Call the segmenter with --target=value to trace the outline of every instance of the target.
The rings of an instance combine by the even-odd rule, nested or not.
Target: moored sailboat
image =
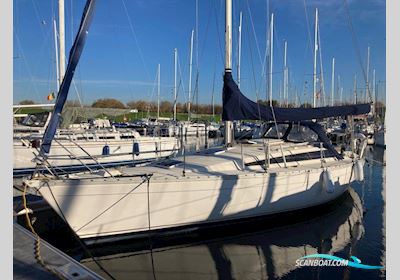
[[[208,150],[189,156],[184,155],[173,160],[161,161],[142,167],[128,167],[117,170],[108,169],[104,172],[75,174],[67,176],[53,176],[38,174],[23,182],[28,186],[36,189],[81,238],[90,239],[122,237],[128,234],[146,234],[151,231],[180,230],[206,225],[286,212],[316,206],[333,200],[343,194],[354,180],[363,180],[363,157],[366,141],[362,142],[350,152],[339,154],[331,145],[322,126],[311,120],[329,117],[358,115],[368,113],[370,108],[369,104],[313,108],[282,108],[263,106],[248,99],[242,94],[232,77],[231,69],[231,17],[232,9],[231,0],[226,0],[226,56],[223,93],[223,119],[226,123],[226,146],[220,149]],[[264,139],[233,145],[232,120],[262,120],[269,123]],[[57,111],[63,106],[68,90],[68,77],[74,73],[68,71],[61,87],[52,120],[44,136],[40,154],[45,159],[50,149],[57,122]],[[81,54],[82,42],[88,27],[86,19],[91,17],[95,0],[88,0],[80,29],[70,57],[68,68],[75,68],[78,59],[74,59],[74,50]],[[296,126],[305,127],[309,139],[302,141],[292,137]]]

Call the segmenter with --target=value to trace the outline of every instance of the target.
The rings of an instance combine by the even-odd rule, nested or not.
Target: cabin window
[[[270,128],[265,135],[266,138],[278,138],[277,128],[278,128],[279,136],[280,139],[284,134],[288,128],[290,126],[287,124],[277,124],[279,125],[274,125],[270,127]]]
[[[293,124],[293,126],[287,138],[287,140],[295,142],[314,142],[318,140],[318,135],[308,127],[295,124]]]
[[[39,113],[31,114],[27,116],[22,120],[21,124],[23,125],[35,127],[43,127],[45,124],[47,120],[49,113],[50,112],[41,112]]]
[[[181,161],[173,159],[168,159],[163,161],[157,162],[153,165],[159,167],[169,169],[176,167],[177,165],[182,163]]]

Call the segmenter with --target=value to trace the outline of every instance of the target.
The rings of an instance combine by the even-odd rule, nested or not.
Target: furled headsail
[[[48,154],[50,150],[52,141],[56,132],[60,120],[61,112],[66,101],[74,73],[83,49],[89,28],[94,14],[94,10],[95,6],[97,0],[87,0],[81,20],[80,26],[73,45],[70,52],[69,57],[68,63],[64,78],[60,87],[59,90],[56,101],[51,118],[43,136],[43,141],[40,150],[40,156],[44,156]]]
[[[303,121],[331,117],[367,114],[370,110],[371,106],[369,103],[365,104],[349,105],[327,107],[305,108],[287,108],[275,107],[265,106],[252,101],[242,94],[234,80],[233,80],[231,72],[225,72],[224,76],[223,97],[223,107],[222,120],[226,121],[241,120],[252,120],[275,121],[279,122],[286,121]]]

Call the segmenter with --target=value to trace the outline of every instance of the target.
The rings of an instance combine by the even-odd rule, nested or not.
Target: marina
[[[240,10],[237,38],[233,27],[237,22],[237,5],[230,0],[222,1],[215,13],[217,32],[214,40],[219,42],[221,64],[215,63],[210,104],[199,104],[199,98],[204,98],[199,90],[199,2],[195,2],[195,24],[190,37],[188,92],[184,87],[181,52],[173,47],[173,85],[167,86],[161,84],[161,66],[158,62],[154,83],[138,82],[153,88],[148,101],[134,99],[126,104],[109,96],[95,100],[90,107],[83,104],[76,85],[87,48],[95,51],[90,42],[100,29],[95,15],[105,7],[97,0],[87,0],[79,7],[80,20],[76,30],[71,30],[69,56],[65,49],[65,0],[58,0],[58,21],[52,20],[53,45],[56,67],[55,90],[46,97],[55,104],[40,104],[27,100],[14,105],[14,175],[13,190],[14,238],[33,248],[24,253],[20,243],[14,243],[14,275],[23,279],[39,279],[52,276],[61,279],[357,279],[386,278],[386,228],[385,219],[386,187],[385,98],[376,76],[376,61],[371,60],[371,48],[368,44],[366,64],[362,61],[353,29],[353,48],[357,52],[366,87],[359,90],[356,75],[349,95],[343,91],[349,75],[342,75],[336,56],[332,60],[331,93],[325,92],[324,72],[321,33],[326,19],[317,7],[313,7],[313,41],[311,35],[307,3],[304,1],[308,40],[306,48],[312,55],[312,75],[304,74],[304,96],[296,90],[293,71],[288,60],[288,41],[284,40],[281,86],[275,85],[274,50],[281,22],[277,20],[278,8],[267,3],[264,63],[258,48],[262,76],[256,81],[254,65],[252,60],[254,84],[264,84],[252,91],[241,70],[242,38],[242,15]],[[121,4],[137,46],[138,40],[127,4],[122,0]],[[174,102],[160,100],[161,87],[171,90]],[[248,1],[246,14],[251,20],[254,38],[245,40],[258,44],[251,11]],[[353,26],[348,4],[344,0],[348,25]],[[221,91],[221,98],[217,103],[213,92],[217,86]],[[218,25],[224,26],[224,53]],[[79,100],[75,102],[68,100],[74,88]],[[219,81],[214,80],[216,69],[224,73]],[[24,261],[33,272],[24,274]],[[145,65],[142,50],[138,47],[141,62]],[[264,92],[266,98],[258,96],[260,90]],[[219,23],[217,13],[225,18]]]

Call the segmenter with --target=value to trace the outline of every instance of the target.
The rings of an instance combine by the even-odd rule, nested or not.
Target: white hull
[[[96,159],[100,163],[104,164],[111,163],[135,161],[148,160],[172,155],[178,148],[178,141],[174,138],[148,138],[142,137],[138,140],[107,140],[85,141],[75,141],[79,146],[67,140],[59,140],[59,143],[53,141],[48,161],[53,166],[61,167],[82,165],[82,161],[85,164],[93,164],[96,162],[93,159],[89,158],[88,154]],[[14,160],[13,169],[27,169],[34,168],[37,164],[33,161],[39,150],[31,147],[28,141],[14,140],[13,146],[14,152]],[[133,155],[133,143],[139,143],[139,155]],[[109,145],[109,156],[103,156],[102,152],[105,145]],[[82,147],[87,153],[81,150]]]
[[[153,248],[151,257],[156,265],[152,266],[150,255],[146,252],[134,250],[122,251],[120,247],[114,250],[111,246],[107,248],[105,255],[96,256],[96,258],[109,273],[116,279],[148,279],[153,275],[158,279],[180,279],[183,274],[186,279],[274,279],[284,277],[293,270],[302,268],[296,266],[297,259],[309,254],[321,253],[320,249],[321,240],[330,244],[329,251],[323,253],[335,255],[347,246],[353,246],[361,238],[364,231],[362,224],[363,215],[361,202],[357,194],[350,190],[353,198],[346,201],[355,204],[351,209],[349,204],[344,205],[333,212],[316,219],[287,227],[257,232],[252,232],[244,237],[228,234],[229,238],[221,242],[213,240],[209,242],[205,241],[199,244],[186,243],[167,247]],[[107,277],[90,257],[80,261],[86,266],[100,275]],[[306,230],[307,234],[299,234]]]
[[[70,181],[54,180],[49,181],[39,180],[28,181],[28,184],[38,189],[42,195],[61,217],[64,217],[76,233],[82,238],[95,238],[121,234],[145,232],[149,230],[158,230],[252,217],[283,212],[305,208],[325,203],[336,198],[348,189],[348,185],[353,179],[353,163],[349,161],[346,163],[334,164],[327,168],[331,173],[335,185],[334,192],[328,193],[323,187],[320,179],[323,168],[290,168],[267,172],[252,172],[244,171],[231,175],[220,175],[207,173],[175,177],[162,176],[151,178],[148,184],[139,177],[132,177],[68,180]],[[146,172],[146,168],[136,168],[137,172]]]

